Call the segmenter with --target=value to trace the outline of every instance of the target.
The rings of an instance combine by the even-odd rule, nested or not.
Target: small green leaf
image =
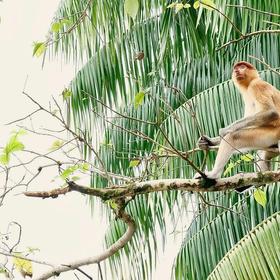
[[[83,171],[88,171],[90,169],[90,165],[88,163],[84,163],[79,165],[79,169]]]
[[[180,3],[176,4],[175,8],[175,12],[177,13],[184,8],[184,4],[183,3]]]
[[[118,208],[118,204],[114,201],[116,200],[108,200],[107,202],[109,205],[111,209],[116,210]]]
[[[55,110],[51,111],[51,114],[55,116],[55,114],[56,116],[59,111],[58,109],[53,109]]]
[[[41,251],[40,250],[40,249],[36,247],[27,247],[28,254],[29,253],[33,254],[33,253]]]
[[[62,20],[61,18],[60,23],[66,25],[70,25],[74,23],[69,19],[65,18],[63,19]]]
[[[9,153],[13,153],[18,151],[22,151],[24,149],[24,145],[20,142],[18,141],[16,136],[12,136],[10,140],[4,149],[5,150]]]
[[[132,168],[138,166],[140,164],[140,160],[131,160],[129,166],[130,167]]]
[[[206,9],[211,10],[216,7],[213,1],[211,0],[201,0],[201,6]],[[211,8],[212,6],[214,8]],[[211,7],[209,7],[210,5]],[[205,4],[207,5],[204,5]]]
[[[45,42],[34,42],[33,47],[34,45],[33,50],[33,56],[39,57],[40,56],[46,51],[46,46]]]
[[[4,279],[12,279],[10,275],[8,270],[7,269],[3,267],[4,268],[0,268],[0,274],[4,274],[4,277],[7,277]]]
[[[135,109],[136,109],[143,104],[144,99],[145,95],[145,93],[141,91],[142,92],[140,92],[135,95],[134,101],[134,105]]]
[[[224,172],[224,176],[231,172],[231,171],[236,165],[236,163],[232,162],[230,162],[227,167],[225,171]]]
[[[72,91],[68,90],[70,89],[65,88],[62,93],[62,95],[64,100],[68,99],[73,95]]]
[[[13,262],[17,270],[21,273],[24,278],[27,276],[32,277],[33,273],[32,269],[32,265],[31,261],[24,259],[18,257],[20,257],[25,257],[22,254],[18,253],[16,254],[19,256],[13,258]]]
[[[257,202],[258,203],[264,207],[265,207],[267,201],[265,192],[260,189],[256,189],[254,192],[254,197]]]
[[[57,33],[58,33],[62,26],[63,25],[59,22],[54,22],[51,27],[52,32]]]
[[[131,17],[134,19],[136,16],[138,12],[139,7],[139,3],[138,0],[125,0],[124,8],[126,13]]]
[[[199,1],[195,1],[193,5],[194,10],[195,9],[198,9],[200,5],[200,2]]]
[[[22,151],[24,148],[24,146],[22,142],[18,141],[17,136],[19,135],[15,134],[14,133],[4,148],[2,153],[0,156],[0,163],[4,165],[8,165],[9,163],[11,154],[17,151]]]
[[[60,175],[60,177],[64,180],[66,179],[76,171],[79,167],[80,166],[74,165],[76,166],[71,166],[63,171]]]
[[[51,151],[57,150],[57,149],[61,148],[64,143],[64,141],[56,140],[52,143],[52,146],[48,149]]]
[[[21,128],[22,129],[17,130],[13,130],[11,133],[12,135],[21,136],[28,134],[27,133],[27,131]]]
[[[178,1],[174,2],[168,5],[167,8],[174,8],[178,2],[176,2]]]
[[[244,155],[243,155],[240,157],[242,161],[246,162],[250,162],[254,160],[254,156],[248,153]]]

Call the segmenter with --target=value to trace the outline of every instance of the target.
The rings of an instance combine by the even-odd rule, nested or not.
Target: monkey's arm
[[[233,132],[246,127],[259,127],[268,124],[268,123],[276,120],[279,119],[279,113],[274,109],[270,109],[270,110],[263,112],[263,111],[256,114],[255,115],[243,118],[233,123],[227,127],[220,130],[219,134],[222,137],[231,132]]]

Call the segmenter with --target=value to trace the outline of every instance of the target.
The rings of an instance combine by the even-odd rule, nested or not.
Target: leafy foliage
[[[75,29],[67,35],[56,41],[48,50],[54,55],[61,54],[68,60],[85,63],[69,87],[71,94],[67,99],[71,112],[69,116],[71,123],[78,129],[83,131],[93,143],[99,142],[101,132],[104,137],[103,142],[111,144],[98,147],[99,154],[108,171],[126,176],[143,175],[142,179],[181,177],[190,178],[194,171],[180,158],[161,159],[162,146],[174,147],[181,151],[187,151],[194,147],[197,138],[203,133],[214,136],[220,128],[239,118],[242,113],[242,101],[229,80],[232,64],[238,60],[248,60],[248,55],[261,57],[274,68],[280,65],[279,51],[280,37],[273,35],[264,35],[248,38],[219,51],[218,47],[242,34],[258,30],[275,28],[267,22],[277,20],[275,16],[227,6],[229,4],[243,4],[243,1],[229,0],[203,1],[192,3],[203,8],[183,7],[179,2],[158,0],[147,0],[139,1],[139,6],[128,18],[125,5],[128,1],[96,0],[87,7],[88,1],[63,0],[53,23],[58,22],[61,18],[70,20],[74,23],[80,20],[80,13],[86,10],[87,15]],[[240,216],[229,211],[213,208],[204,211],[193,223],[186,234],[186,239],[176,261],[174,274],[177,279],[205,279],[226,252],[258,222],[264,218],[267,212],[279,211],[277,201],[273,201],[278,195],[274,187],[266,194],[267,202],[263,209],[253,197],[242,200],[235,194],[227,194],[219,198],[220,194],[213,194],[206,197],[226,207],[233,207],[237,210],[245,204],[247,210],[243,213],[249,220],[245,227]],[[161,229],[164,244],[165,236],[165,209],[172,214],[172,208],[181,200],[179,195],[172,193],[137,198],[128,205],[128,210],[137,220],[138,229],[130,245],[110,260],[111,272],[119,270],[119,274],[111,277],[129,275],[129,279],[149,279],[156,260],[157,246],[155,235],[156,224]],[[280,2],[271,0],[265,1],[248,0],[245,4],[260,11],[271,7],[271,12],[280,13]],[[106,244],[112,244],[121,236],[125,229],[121,223],[113,222],[106,237]],[[211,152],[206,159],[204,153],[192,154],[191,158],[198,167],[212,166],[215,154]],[[95,174],[92,178],[92,186],[107,187],[108,181]],[[263,72],[264,78],[279,87],[279,77],[268,72]],[[244,160],[236,166],[237,170],[253,170],[251,162]],[[155,154],[155,160],[147,166],[149,173],[144,173],[145,157]],[[127,117],[111,118],[113,114],[109,107]],[[135,53],[143,52],[143,59],[135,59]],[[140,159],[139,165],[131,166],[133,159]],[[224,228],[229,228],[226,237],[216,233],[224,233]],[[121,264],[128,264],[129,272],[125,271]],[[209,11],[207,4],[216,8]],[[216,9],[222,11],[227,17],[222,16]],[[236,169],[230,168],[228,176]],[[113,179],[113,183],[122,183],[116,179]],[[90,157],[86,147],[85,156]],[[263,65],[258,65],[258,69],[263,69]],[[147,138],[155,140],[152,144]],[[141,92],[146,94],[135,97]],[[218,244],[218,250],[212,250]],[[234,27],[227,18],[234,22]],[[139,134],[146,136],[139,139]],[[110,115],[110,123],[106,120]]]
[[[45,53],[46,49],[46,43],[44,42],[34,42],[33,47],[33,56],[34,56],[38,57]]]
[[[279,265],[280,257],[278,250],[274,248],[279,248],[280,244],[279,232],[280,228],[280,213],[278,212],[273,215],[262,222],[236,244],[225,256],[219,263],[207,279],[211,280],[218,279],[234,279],[238,280],[245,279],[279,279],[280,275]],[[253,264],[251,260],[255,260]]]
[[[18,151],[22,151],[24,148],[24,147],[23,143],[18,140],[18,137],[23,134],[24,134],[24,131],[19,131],[17,132],[13,132],[11,137],[8,142],[5,146],[1,155],[0,156],[0,163],[4,165],[8,165],[12,154]]]
[[[32,269],[32,265],[31,261],[21,258],[19,257],[23,257],[22,255],[18,253],[18,257],[14,257],[13,261],[16,268],[22,275],[25,279],[26,276],[28,276],[32,278],[33,273]]]
[[[280,205],[277,197],[279,194],[279,186],[274,185],[264,189],[268,202],[264,208],[255,200],[253,196],[248,195],[244,198],[239,198],[234,194],[228,194],[217,199],[217,204],[230,207],[230,210],[224,210],[216,208],[209,208],[196,218],[187,232],[186,237],[179,254],[178,254],[174,268],[174,279],[206,279],[211,272],[228,251],[243,237],[260,222],[280,209]]]

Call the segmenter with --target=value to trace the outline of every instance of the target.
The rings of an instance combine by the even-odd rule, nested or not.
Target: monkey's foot
[[[211,178],[211,173],[210,176],[208,174],[211,172],[205,172],[206,177],[201,177],[203,176],[199,173],[196,173],[193,178],[194,179],[200,179],[201,181],[200,183],[202,187],[207,188],[208,188],[215,185],[217,183],[216,178]]]

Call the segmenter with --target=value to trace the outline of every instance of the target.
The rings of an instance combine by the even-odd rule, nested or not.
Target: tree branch
[[[60,273],[76,269],[82,266],[86,265],[95,264],[105,260],[110,257],[124,247],[131,239],[135,231],[136,227],[135,223],[131,216],[123,210],[118,211],[118,218],[122,220],[127,226],[127,229],[123,236],[119,239],[102,253],[96,256],[90,257],[82,260],[76,261],[66,265],[60,265],[56,267],[51,269],[35,279],[36,280],[45,280],[50,278],[54,276],[58,276]]]
[[[230,190],[251,185],[258,186],[270,183],[278,182],[280,179],[280,171],[269,171],[261,173],[242,173],[226,178],[218,179],[214,185],[207,186],[207,180],[201,179],[164,179],[142,182],[133,182],[127,185],[108,188],[92,188],[76,184],[75,182],[69,181],[67,187],[56,189],[49,191],[25,192],[24,194],[30,197],[49,198],[53,198],[71,191],[76,191],[85,194],[98,197],[105,201],[107,200],[131,197],[142,194],[164,191],[176,190],[196,192],[209,192]]]
[[[265,34],[279,34],[280,32],[279,28],[274,30],[262,30],[256,31],[249,33],[243,35],[236,39],[231,40],[217,48],[216,51],[218,51],[232,44],[237,43],[242,40],[255,36]]]

